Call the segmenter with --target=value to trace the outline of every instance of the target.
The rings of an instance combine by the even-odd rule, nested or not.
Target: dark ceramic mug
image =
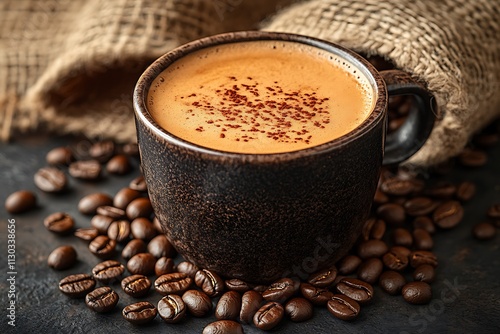
[[[227,277],[238,278],[253,282],[269,282],[284,275],[304,277],[311,272],[331,265],[347,252],[357,238],[369,212],[383,162],[393,164],[408,158],[420,148],[431,132],[434,121],[434,100],[431,94],[404,72],[396,71],[377,72],[372,65],[356,53],[335,44],[305,36],[267,32],[238,32],[214,36],[192,42],[171,51],[154,62],[139,79],[134,92],[134,104],[138,141],[143,171],[154,210],[168,238],[183,257],[201,267],[211,269]],[[162,129],[149,114],[146,102],[148,91],[153,80],[174,61],[194,51],[227,43],[240,43],[258,40],[290,41],[310,45],[327,51],[351,63],[368,78],[377,98],[369,118],[348,134],[324,144],[294,152],[271,154],[246,154],[230,153],[202,147],[183,140]],[[413,94],[417,102],[406,122],[397,132],[386,139],[388,93],[393,94]]]

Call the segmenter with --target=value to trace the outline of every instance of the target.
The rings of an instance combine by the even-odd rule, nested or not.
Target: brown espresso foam
[[[168,67],[153,81],[148,96],[148,109],[157,124],[173,135],[200,146],[228,152],[269,154],[294,151],[326,143],[348,133],[360,125],[372,111],[375,98],[368,80],[344,59],[315,47],[289,42],[260,41],[236,43],[207,48],[185,56]]]

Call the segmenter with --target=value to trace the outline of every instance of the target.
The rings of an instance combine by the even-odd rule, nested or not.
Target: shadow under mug
[[[134,105],[137,132],[142,168],[155,214],[169,240],[183,257],[201,267],[213,270],[226,277],[243,279],[249,282],[269,282],[284,276],[306,277],[313,272],[333,264],[349,250],[355,242],[370,211],[382,164],[395,164],[408,158],[420,148],[428,137],[434,124],[436,106],[432,94],[414,80],[407,73],[395,70],[379,72],[361,56],[338,45],[306,36],[281,33],[249,31],[223,34],[197,40],[175,49],[156,60],[141,76],[134,90]],[[349,62],[369,78],[377,98],[368,119],[348,134],[324,144],[294,152],[271,154],[241,154],[224,152],[199,146],[172,135],[158,125],[148,112],[146,101],[151,82],[173,62],[194,51],[227,43],[239,43],[259,40],[288,41],[310,45],[327,51]],[[416,99],[415,107],[399,130],[386,138],[388,95],[411,94]]]

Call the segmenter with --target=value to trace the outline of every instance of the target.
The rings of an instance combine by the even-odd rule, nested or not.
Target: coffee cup
[[[333,264],[349,250],[355,242],[368,215],[383,164],[396,164],[410,157],[423,145],[433,128],[436,106],[432,94],[405,72],[394,70],[378,72],[369,62],[354,52],[336,44],[306,36],[281,33],[248,31],[222,34],[197,40],[179,47],[157,59],[141,76],[134,90],[134,106],[138,141],[142,168],[155,214],[171,243],[185,259],[229,278],[237,278],[252,282],[269,282],[284,276],[304,276]],[[411,94],[416,102],[405,123],[395,132],[387,135],[388,95]]]

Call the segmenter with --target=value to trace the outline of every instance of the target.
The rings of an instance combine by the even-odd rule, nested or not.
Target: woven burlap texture
[[[290,0],[168,0],[164,1],[106,0],[4,0],[0,4],[0,134],[3,138],[28,131],[42,130],[60,133],[81,133],[92,138],[113,138],[120,141],[129,141],[136,138],[131,103],[133,85],[147,64],[175,46],[197,38],[221,32],[255,28],[304,34],[332,41],[368,55],[379,55],[391,60],[400,68],[412,74],[424,83],[435,95],[440,109],[439,119],[427,144],[409,162],[420,165],[434,164],[459,152],[472,134],[500,114],[500,12],[494,1],[484,0],[473,1],[457,0],[432,1],[322,0],[302,1],[276,13],[276,9],[296,1]],[[262,22],[270,13],[275,15]]]

